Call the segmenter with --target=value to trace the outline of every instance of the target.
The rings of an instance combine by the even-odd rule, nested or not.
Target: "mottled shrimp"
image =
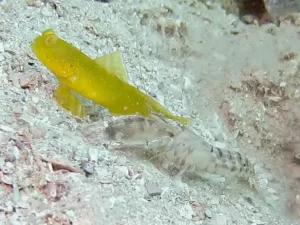
[[[193,170],[198,173],[205,172],[226,176],[230,175],[240,177],[247,179],[254,173],[254,167],[247,158],[242,156],[239,152],[224,150],[212,146],[203,139],[187,128],[183,127],[178,127],[172,126],[162,120],[160,121],[155,120],[138,116],[131,116],[129,117],[123,117],[111,122],[105,130],[106,137],[110,140],[118,142],[121,147],[134,148],[144,148],[159,149],[159,154],[163,154],[168,163],[176,165],[180,170],[176,176],[176,177],[180,177],[188,170]]]
[[[251,163],[247,157],[236,151],[231,151],[214,147],[194,132],[186,127],[172,125],[162,118],[157,120],[136,116],[119,117],[115,120],[109,123],[104,132],[107,139],[113,142],[118,143],[118,147],[130,149],[154,149],[160,163],[162,163],[166,169],[171,165],[177,167],[178,173],[173,177],[180,180],[186,171],[194,172],[200,175],[206,172],[212,174],[221,175],[228,178],[240,178],[244,180],[269,202],[269,197],[272,201],[273,196],[270,197],[266,190],[268,183],[256,164]]]

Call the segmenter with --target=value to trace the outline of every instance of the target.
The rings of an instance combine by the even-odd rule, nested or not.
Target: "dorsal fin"
[[[123,63],[123,61],[119,51],[115,51],[115,52],[110,53],[100,57],[94,59],[95,62],[99,65],[103,67],[123,81],[127,83],[128,79],[125,67]]]

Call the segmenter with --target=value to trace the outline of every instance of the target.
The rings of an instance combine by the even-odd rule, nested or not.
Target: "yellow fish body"
[[[125,69],[121,58],[119,52],[112,53],[93,60],[76,48],[65,41],[56,36],[55,32],[51,29],[47,29],[39,36],[35,38],[31,45],[32,50],[36,56],[56,77],[61,85],[54,91],[54,96],[58,104],[72,113],[73,115],[81,117],[85,115],[85,110],[83,106],[80,102],[71,92],[72,91],[77,93],[108,109],[111,114],[116,115],[131,115],[138,114],[145,117],[153,117],[154,114],[159,114],[171,119],[175,120],[185,125],[189,122],[190,118],[175,116],[164,107],[152,98],[128,83]]]

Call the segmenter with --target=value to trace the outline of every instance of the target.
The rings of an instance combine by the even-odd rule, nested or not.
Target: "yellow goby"
[[[155,118],[154,114],[159,114],[183,124],[187,125],[191,118],[175,116],[155,100],[127,82],[127,75],[119,52],[114,52],[95,59],[90,58],[75,47],[58,37],[52,29],[47,29],[39,36],[35,38],[31,44],[31,49],[42,64],[48,68],[56,77],[59,82],[59,86],[54,92],[54,97],[59,105],[69,111],[75,116],[83,117],[86,113],[84,107],[80,102],[71,92],[75,92],[84,97],[108,109],[111,114],[116,115],[132,115],[136,114],[146,117]]]

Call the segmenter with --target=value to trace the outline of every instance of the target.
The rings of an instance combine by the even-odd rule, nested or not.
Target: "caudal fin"
[[[162,122],[164,123],[168,123],[167,122],[166,118],[169,119],[176,121],[185,126],[187,126],[191,120],[191,118],[183,117],[179,116],[175,116],[169,113],[167,114],[156,113],[152,112],[151,114],[151,118]]]
[[[174,116],[173,119],[177,121],[182,124],[182,125],[187,126],[191,120],[191,118],[186,117]]]

